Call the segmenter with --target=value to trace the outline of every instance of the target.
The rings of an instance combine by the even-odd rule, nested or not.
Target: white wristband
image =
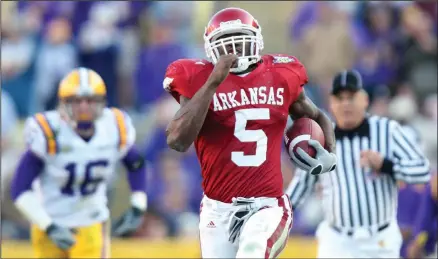
[[[147,207],[147,196],[145,192],[138,191],[131,193],[131,205],[136,208],[141,209],[139,210],[145,211]]]
[[[32,223],[37,225],[41,230],[46,230],[49,225],[52,224],[52,220],[43,207],[33,191],[27,191],[18,196],[18,197],[15,201],[15,205],[24,216]]]

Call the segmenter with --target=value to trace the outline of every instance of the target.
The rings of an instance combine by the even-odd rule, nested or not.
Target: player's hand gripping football
[[[122,215],[122,217],[117,220],[113,225],[112,227],[114,235],[120,237],[127,237],[131,235],[140,227],[143,222],[143,219],[145,211],[142,210],[134,207],[132,207]]]
[[[222,55],[217,63],[214,68],[209,77],[209,79],[214,85],[218,86],[225,80],[229,73],[231,68],[238,63],[238,56],[233,54],[228,54],[226,55]]]
[[[75,238],[71,230],[67,228],[62,227],[55,224],[51,224],[46,230],[47,235],[57,247],[63,250],[67,250],[75,244]]]
[[[305,168],[300,169],[306,170],[313,175],[317,175],[332,171],[336,168],[336,164],[337,160],[336,154],[328,152],[318,141],[311,139],[307,142],[317,151],[315,158],[312,157],[306,153],[303,149],[299,148],[298,147],[297,152],[305,162],[310,165]]]

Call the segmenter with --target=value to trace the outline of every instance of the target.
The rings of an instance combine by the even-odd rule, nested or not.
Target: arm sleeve
[[[136,130],[129,115],[127,113],[120,110],[116,108],[112,108],[112,109],[114,113],[118,131],[119,133],[119,156],[121,159],[125,157],[129,150],[134,146],[136,139]]]
[[[139,191],[146,192],[146,171],[145,160],[140,154],[138,150],[133,146],[127,153],[125,157],[122,160],[122,161],[128,172],[128,181],[132,192]]]
[[[307,172],[301,169],[297,169],[293,178],[291,182],[286,191],[286,193],[290,198],[292,204],[292,208],[295,209],[302,204],[305,199],[313,192],[315,185],[318,180],[318,176],[314,176]]]
[[[146,170],[145,161],[136,148],[133,146],[127,153],[122,161],[128,171],[127,175],[127,179],[131,190],[131,205],[136,208],[145,211],[147,207],[146,180]]]
[[[14,201],[23,193],[32,189],[32,184],[35,179],[39,176],[42,171],[44,167],[44,161],[39,157],[32,152],[28,150],[23,155],[20,160],[14,176],[11,183],[11,196]]]
[[[429,161],[418,147],[405,133],[397,122],[391,120],[390,127],[392,133],[393,153],[393,159],[384,159],[382,167],[382,171],[392,174],[396,180],[398,180],[413,184],[418,183],[427,183],[430,179],[430,174]]]
[[[178,103],[181,95],[186,97],[191,98],[193,94],[190,90],[189,86],[190,84],[188,74],[185,67],[179,59],[169,65],[166,70],[165,77],[163,81],[163,88],[173,96]]]

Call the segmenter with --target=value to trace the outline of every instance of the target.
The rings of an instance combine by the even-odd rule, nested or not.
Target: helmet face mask
[[[247,12],[238,8],[227,8],[214,15],[211,19],[204,35],[206,55],[211,60],[213,64],[217,63],[221,55],[230,54],[236,54],[239,58],[236,66],[230,69],[230,72],[236,73],[243,72],[252,64],[257,63],[261,58],[260,52],[263,48],[263,38],[261,34],[261,29],[256,20]]]
[[[76,96],[63,99],[60,104],[60,107],[68,117],[72,121],[78,124],[83,123],[87,123],[92,122],[98,119],[101,115],[106,103],[105,98],[106,97],[96,95],[84,97]]]
[[[59,105],[58,109],[63,119],[73,127],[79,129],[85,129],[93,125],[94,121],[98,119],[102,114],[103,110],[106,105],[106,88],[102,78],[97,73],[92,70],[84,68],[80,68],[74,70],[65,77],[61,82],[58,91]]]

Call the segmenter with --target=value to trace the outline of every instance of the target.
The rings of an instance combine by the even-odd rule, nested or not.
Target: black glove
[[[53,242],[57,247],[63,250],[67,250],[68,249],[74,245],[76,241],[74,236],[71,230],[67,228],[59,226],[55,224],[51,224],[46,230],[47,235]]]
[[[145,211],[143,211],[137,208],[133,207],[132,207],[127,211],[112,225],[113,233],[116,236],[121,237],[125,237],[129,236],[135,232],[140,226],[143,222],[143,218]]]

